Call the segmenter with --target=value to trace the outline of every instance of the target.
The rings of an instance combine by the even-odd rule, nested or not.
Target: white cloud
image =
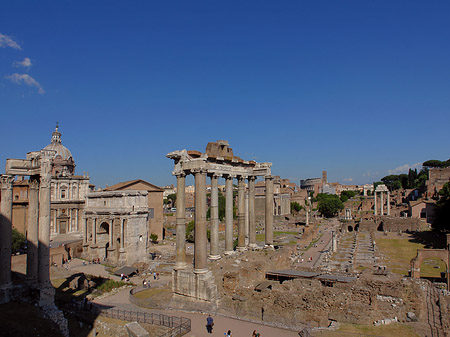
[[[32,63],[30,59],[30,58],[25,57],[23,61],[17,61],[14,63],[16,67],[23,67],[27,68],[31,67]]]
[[[16,42],[10,37],[6,35],[0,33],[0,47],[6,48],[7,47],[11,47],[11,48],[20,50],[22,49],[18,43]]]
[[[36,87],[38,90],[39,94],[44,94],[45,92],[44,90],[38,82],[32,77],[27,74],[22,74],[15,73],[13,74],[5,77],[9,79],[14,83],[19,84],[27,84],[25,85]]]
[[[343,181],[348,182],[352,182],[353,180],[353,178],[351,177],[347,178],[344,178]]]
[[[411,169],[421,168],[422,166],[422,162],[421,162],[410,165],[408,164],[403,165],[391,170],[387,170],[390,175],[395,175],[403,173],[407,173],[408,170]]]

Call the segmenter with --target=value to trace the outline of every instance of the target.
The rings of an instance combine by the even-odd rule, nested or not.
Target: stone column
[[[219,217],[218,194],[218,175],[214,174],[211,177],[211,205],[210,220],[211,218],[210,227],[211,238],[210,247],[210,252],[209,259],[215,260],[220,258],[219,249]]]
[[[79,232],[79,211],[77,207],[76,210],[76,231]]]
[[[249,246],[249,195],[247,189],[244,194],[245,194],[245,235],[245,245],[246,247]]]
[[[28,215],[27,246],[27,278],[31,284],[36,284],[38,280],[38,254],[39,232],[38,220],[39,208],[39,176],[33,176],[29,178],[28,197]]]
[[[265,176],[265,246],[273,246],[273,206],[274,208],[273,201],[273,176]]]
[[[374,194],[373,192],[374,198],[374,215],[377,215],[378,214],[377,205],[377,193],[374,189]]]
[[[380,204],[381,206],[380,211],[380,215],[383,216],[384,214],[384,206],[383,193],[385,192],[380,192]]]
[[[39,284],[41,289],[52,287],[50,281],[49,267],[50,259],[50,230],[51,198],[51,158],[54,152],[42,150],[41,153],[41,171],[40,178],[39,201],[39,245],[38,249],[39,255]]]
[[[233,176],[229,175],[225,177],[226,179],[226,211],[225,218],[226,216],[225,231],[225,254],[229,254],[233,253]]]
[[[207,272],[207,242],[206,219],[206,172],[201,170],[195,171],[195,229],[194,264],[194,273],[203,273]]]
[[[88,233],[88,220],[87,218],[83,218],[83,246],[85,246],[87,245]]]
[[[1,205],[0,228],[0,289],[9,287],[11,284],[11,257],[12,235],[12,197],[14,176],[8,175],[1,175]]]
[[[177,185],[176,208],[176,260],[175,269],[183,269],[187,267],[186,258],[186,240],[185,207],[185,173],[183,172],[177,174]]]
[[[124,227],[125,219],[121,219],[121,225],[120,229],[121,227],[120,240],[120,249],[122,253],[124,250],[124,236],[125,236],[124,232],[125,228]]]
[[[257,247],[256,240],[256,231],[255,210],[255,181],[256,177],[251,175],[248,179],[249,195],[249,207],[248,211],[249,215],[249,245],[252,249]]]
[[[92,244],[93,248],[96,248],[97,243],[96,236],[96,224],[97,220],[98,219],[94,218],[92,220]]]
[[[111,219],[109,231],[109,250],[113,250],[114,248],[113,232],[114,224],[114,219]]]
[[[390,215],[390,193],[388,190],[387,195],[387,215]]]
[[[237,250],[242,251],[246,250],[245,245],[245,191],[244,176],[237,176],[238,184],[238,239]]]

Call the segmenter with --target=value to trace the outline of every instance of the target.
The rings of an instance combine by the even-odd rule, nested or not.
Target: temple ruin
[[[207,259],[213,260],[220,258],[219,245],[218,186],[218,178],[225,178],[226,211],[225,218],[225,250],[222,254],[232,254],[233,250],[233,182],[236,178],[238,188],[237,205],[238,233],[237,250],[242,251],[251,248],[256,248],[255,191],[255,181],[257,177],[264,177],[266,185],[265,194],[265,247],[273,248],[273,178],[271,174],[271,163],[258,163],[252,160],[246,161],[234,155],[226,140],[208,143],[205,152],[180,150],[169,153],[167,157],[174,160],[175,167],[173,173],[177,177],[176,224],[176,263],[173,273],[173,292],[198,299],[210,301],[215,300],[217,296],[217,289],[212,275],[207,266]],[[186,264],[186,251],[185,178],[190,174],[195,176],[195,239],[194,262],[193,270]],[[209,256],[207,250],[207,224],[206,179],[207,175],[211,180],[211,240]],[[245,180],[248,180],[248,208],[245,202]]]

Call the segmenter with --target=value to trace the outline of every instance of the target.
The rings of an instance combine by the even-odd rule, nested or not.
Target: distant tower
[[[327,171],[322,171],[322,184],[326,184],[327,182]]]

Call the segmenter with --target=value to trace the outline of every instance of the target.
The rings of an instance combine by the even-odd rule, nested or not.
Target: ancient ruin
[[[233,180],[236,179],[238,183],[238,235],[237,250],[241,251],[256,247],[255,198],[255,181],[258,176],[263,176],[266,182],[265,241],[265,246],[269,248],[273,246],[273,181],[270,168],[272,163],[257,163],[253,161],[245,161],[234,155],[232,150],[227,141],[221,140],[207,144],[206,152],[180,150],[169,153],[167,157],[174,160],[175,165],[173,173],[177,178],[177,199],[176,204],[177,230],[177,245],[176,264],[173,275],[173,291],[176,293],[208,301],[214,300],[217,296],[213,276],[207,267],[206,204],[206,176],[211,177],[211,245],[209,257],[214,260],[220,258],[218,224],[219,226],[218,209],[218,179],[222,177],[226,180],[226,210],[225,233],[225,249],[224,254],[231,254],[233,250]],[[193,174],[195,178],[195,239],[194,266],[192,271],[186,264],[185,221],[185,179],[188,174]],[[247,180],[249,189],[248,198],[248,208],[245,207],[245,180]],[[245,227],[246,215],[248,219],[248,231]],[[246,231],[249,236],[246,244]]]

